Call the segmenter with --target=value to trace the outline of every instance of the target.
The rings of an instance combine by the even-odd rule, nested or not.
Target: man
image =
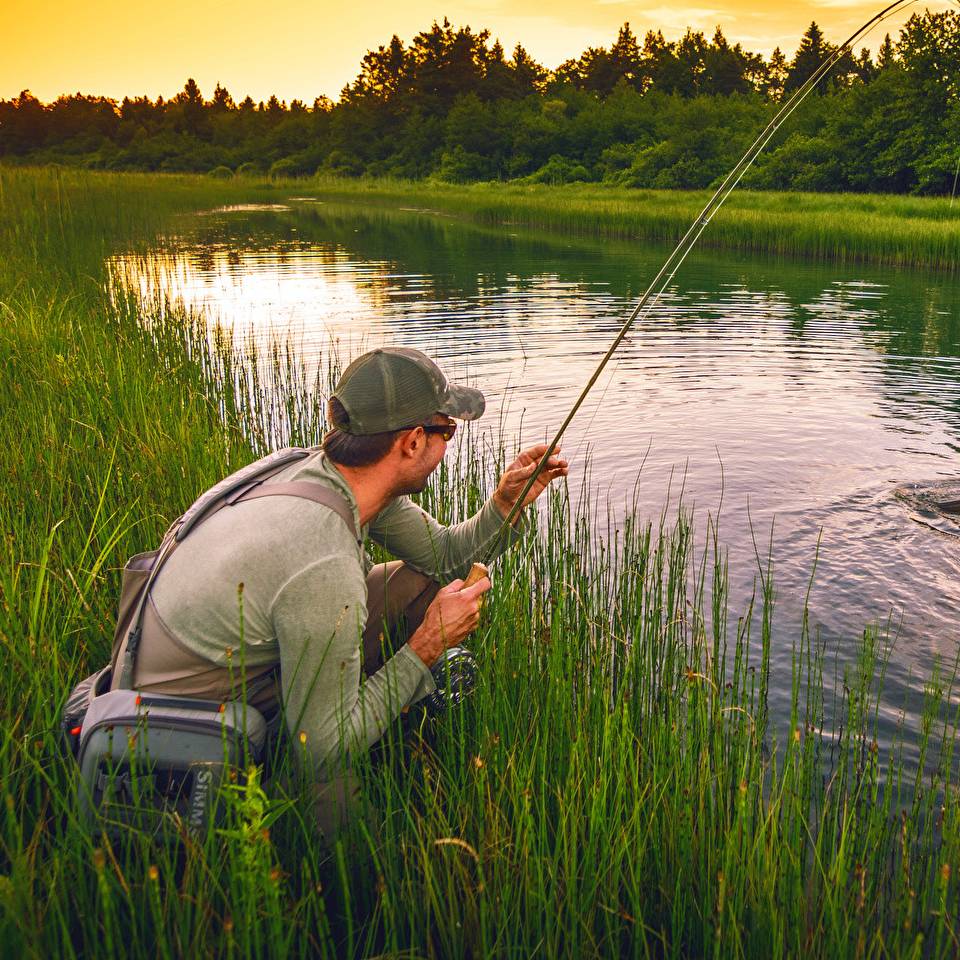
[[[344,372],[330,400],[331,429],[316,453],[271,477],[265,484],[313,483],[335,494],[331,506],[287,494],[238,502],[212,515],[187,536],[160,571],[147,602],[133,685],[140,690],[216,699],[240,695],[267,712],[282,702],[288,727],[311,776],[319,783],[331,782],[342,792],[348,759],[376,742],[403,709],[435,689],[430,669],[446,648],[460,644],[478,625],[481,595],[491,588],[487,577],[465,589],[462,579],[473,563],[492,547],[499,553],[516,534],[502,535],[503,523],[546,449],[539,445],[524,452],[505,472],[494,493],[473,518],[445,528],[406,496],[422,490],[443,456],[459,420],[476,420],[486,406],[479,390],[450,384],[437,366],[418,350],[377,349],[358,358]],[[554,454],[531,488],[523,505],[528,505],[555,479],[567,474],[567,463]],[[373,568],[362,545],[367,536],[399,559]],[[329,810],[320,812],[326,830],[334,830],[340,807],[327,795]]]

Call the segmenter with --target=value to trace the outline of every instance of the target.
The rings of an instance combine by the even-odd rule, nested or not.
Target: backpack
[[[141,692],[133,688],[137,653],[141,641],[144,609],[153,583],[168,558],[191,531],[215,513],[238,502],[269,496],[293,496],[317,502],[336,512],[356,535],[353,513],[342,495],[308,480],[261,485],[284,468],[315,453],[315,449],[292,447],[279,450],[238,470],[207,490],[169,527],[158,549],[133,556],[124,567],[111,664],[81,681],[70,694],[63,709],[61,727],[67,749],[80,766],[79,803],[81,818],[91,827],[101,818],[109,830],[123,824],[155,830],[164,818],[175,812],[192,832],[202,832],[215,816],[218,787],[235,769],[264,762],[269,727],[262,713],[241,699],[224,702]]]

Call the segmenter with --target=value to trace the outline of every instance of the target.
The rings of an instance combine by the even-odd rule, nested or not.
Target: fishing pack
[[[85,823],[113,829],[124,824],[154,831],[170,814],[177,814],[189,830],[202,833],[215,815],[219,787],[233,772],[264,761],[268,742],[268,723],[262,713],[245,700],[214,701],[137,691],[134,687],[137,654],[143,634],[144,613],[152,586],[166,561],[193,529],[213,514],[236,503],[265,496],[295,496],[321,503],[339,515],[355,533],[353,514],[343,497],[334,491],[306,481],[262,485],[265,480],[315,451],[291,446],[241,468],[205,492],[168,528],[159,549],[134,556],[125,566],[111,664],[79,683],[67,699],[61,722],[65,743],[80,765],[79,808]]]

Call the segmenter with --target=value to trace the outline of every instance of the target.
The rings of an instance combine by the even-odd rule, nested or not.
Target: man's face
[[[410,463],[410,467],[402,481],[402,489],[397,492],[407,494],[421,492],[426,486],[430,476],[438,466],[446,452],[448,442],[438,433],[426,433],[422,434],[423,442],[420,448],[418,457]],[[437,414],[428,421],[432,424],[439,425],[455,424],[453,420],[443,415]]]

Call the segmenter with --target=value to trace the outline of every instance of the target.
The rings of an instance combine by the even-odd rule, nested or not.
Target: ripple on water
[[[759,571],[755,543],[764,551],[772,526],[778,611],[772,662],[789,677],[791,651],[802,617],[802,601],[815,561],[818,569],[811,595],[813,619],[837,657],[849,658],[866,622],[892,623],[898,638],[880,721],[888,736],[901,717],[911,730],[919,724],[919,691],[935,657],[956,656],[960,591],[960,523],[931,513],[923,498],[960,474],[960,357],[956,293],[948,278],[830,265],[763,263],[703,255],[687,261],[674,283],[636,324],[572,426],[563,449],[577,458],[592,450],[592,480],[618,508],[636,492],[641,511],[658,516],[668,488],[703,515],[722,504],[721,535],[730,552],[732,614],[745,610]],[[379,343],[422,348],[454,373],[480,384],[490,400],[490,423],[502,423],[509,438],[522,423],[526,440],[538,440],[557,425],[656,270],[663,252],[632,245],[533,242],[415,216],[403,222],[311,205],[292,211],[283,205],[247,205],[214,211],[148,257],[118,257],[113,275],[145,293],[162,292],[202,309],[239,337],[286,333],[313,365],[339,340],[341,356]],[[571,484],[576,494],[582,470],[575,461]]]

